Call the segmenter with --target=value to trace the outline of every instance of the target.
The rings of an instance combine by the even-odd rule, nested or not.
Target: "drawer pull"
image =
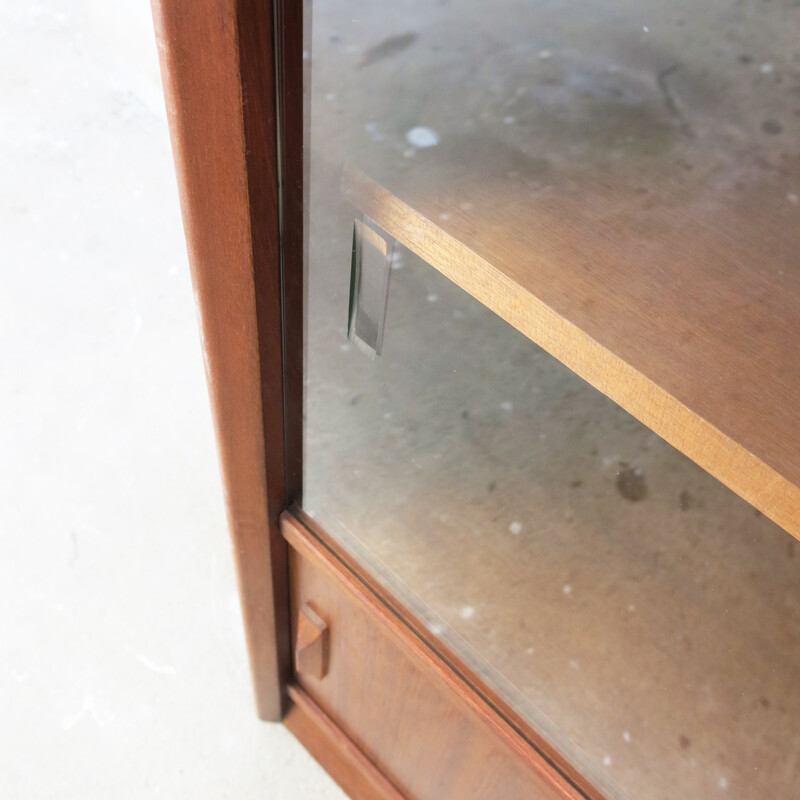
[[[329,629],[326,623],[314,610],[309,604],[304,604],[299,612],[295,648],[295,665],[297,673],[306,676],[321,680],[326,675],[328,667],[328,651]]]

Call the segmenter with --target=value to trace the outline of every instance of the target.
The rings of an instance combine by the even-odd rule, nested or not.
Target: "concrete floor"
[[[147,0],[47,2],[4,5],[0,15],[0,90],[3,112],[0,124],[0,238],[3,260],[0,296],[0,484],[4,487],[0,504],[0,709],[0,796],[11,798],[226,798],[338,798],[344,796],[283,727],[258,723],[254,714],[187,265]]]

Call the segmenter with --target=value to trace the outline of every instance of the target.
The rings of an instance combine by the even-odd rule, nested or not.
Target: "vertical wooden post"
[[[290,669],[289,626],[286,547],[278,529],[278,516],[286,504],[282,319],[274,17],[273,3],[265,0],[151,0],[190,263],[199,312],[208,383],[214,417],[230,530],[233,542],[258,713],[262,719],[280,720],[287,708],[286,685]]]

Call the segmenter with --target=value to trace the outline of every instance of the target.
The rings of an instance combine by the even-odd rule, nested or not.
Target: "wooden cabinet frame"
[[[494,737],[502,757],[530,772],[531,797],[600,798],[600,793],[536,733],[458,654],[430,636],[425,624],[301,511],[305,236],[308,228],[304,200],[304,78],[303,3],[299,0],[152,0],[155,25],[193,282],[196,293],[230,529],[233,542],[257,709],[262,720],[283,721],[353,798],[400,798],[399,780],[312,697],[295,674],[292,661],[293,596],[303,569],[312,567],[386,639],[430,685],[440,687],[482,736]],[[779,508],[771,516],[780,522],[784,512]],[[788,497],[785,516],[794,510]]]
[[[154,1],[153,12],[190,263],[197,302],[230,529],[233,542],[257,708],[262,720],[280,720],[288,709],[287,685],[291,671],[288,620],[287,551],[277,521],[296,483],[300,465],[293,464],[292,479],[287,480],[284,402],[300,403],[284,390],[278,147],[275,60],[275,20],[272,4],[245,0]]]
[[[534,780],[554,789],[554,797],[576,798],[599,795],[529,731],[522,721],[454,654],[430,643],[424,625],[368,577],[294,506],[300,496],[302,468],[303,289],[305,213],[303,199],[303,70],[302,3],[289,0],[262,2],[255,0],[153,0],[153,13],[193,283],[195,289],[230,530],[233,543],[257,712],[263,720],[284,722],[353,797],[396,798],[403,796],[383,773],[292,678],[288,548],[280,524],[298,548],[348,588],[412,658],[434,674],[444,689],[458,695],[480,725],[531,770]]]

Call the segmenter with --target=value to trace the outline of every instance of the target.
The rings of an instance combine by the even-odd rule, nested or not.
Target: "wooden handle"
[[[298,674],[317,679],[321,679],[326,675],[328,667],[328,651],[329,629],[326,622],[319,616],[309,604],[304,604],[299,611],[295,647],[295,667]]]

